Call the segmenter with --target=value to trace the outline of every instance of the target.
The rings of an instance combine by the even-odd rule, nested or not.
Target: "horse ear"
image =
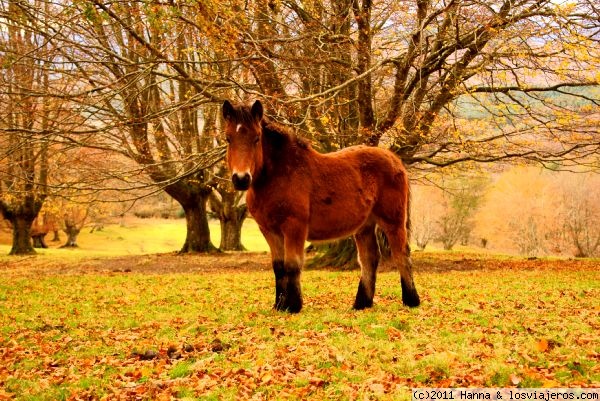
[[[261,121],[263,117],[263,107],[260,101],[256,100],[252,106],[251,111],[252,116],[258,121]]]
[[[227,100],[225,100],[222,106],[222,111],[223,117],[225,120],[229,120],[233,117],[234,113],[234,109],[231,103]]]

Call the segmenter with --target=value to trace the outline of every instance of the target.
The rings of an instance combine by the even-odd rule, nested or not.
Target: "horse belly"
[[[363,191],[355,191],[339,195],[331,194],[315,199],[311,202],[308,239],[311,241],[322,241],[333,240],[346,237],[355,233],[359,228],[363,226],[371,214],[374,202],[374,197],[364,196]]]

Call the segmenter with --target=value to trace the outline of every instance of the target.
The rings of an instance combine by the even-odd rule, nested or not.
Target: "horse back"
[[[277,232],[287,220],[294,219],[308,226],[307,240],[322,241],[346,237],[353,234],[375,215],[386,219],[395,220],[401,217],[404,189],[406,182],[406,172],[400,160],[391,152],[383,149],[364,146],[355,146],[331,153],[321,154],[310,148],[299,150],[289,157],[280,159],[282,162],[270,167],[269,174],[262,185],[249,189],[247,196],[247,202],[251,213],[262,228],[267,231]]]
[[[363,146],[356,146],[328,154],[320,154],[312,159],[311,174],[311,190],[309,198],[310,210],[310,227],[309,236],[316,240],[344,237],[353,233],[370,219],[400,220],[403,216],[408,188],[406,171],[401,161],[392,152],[378,148]]]

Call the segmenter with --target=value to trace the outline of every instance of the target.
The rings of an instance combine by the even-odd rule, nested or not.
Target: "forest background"
[[[208,216],[218,218],[221,224],[221,250],[242,250],[241,226],[247,215],[241,194],[233,191],[220,161],[224,153],[219,107],[223,99],[264,101],[269,117],[290,126],[324,153],[357,144],[388,147],[408,165],[414,185],[413,238],[420,249],[435,241],[448,250],[458,244],[513,251],[530,256],[548,254],[595,256],[600,248],[598,182],[600,73],[598,4],[594,1],[373,1],[369,0],[220,2],[170,1],[75,2],[13,1],[1,2],[0,58],[0,210],[12,234],[12,254],[33,253],[33,245],[44,246],[43,234],[61,229],[68,233],[67,246],[77,246],[77,235],[85,224],[98,228],[108,221],[155,203],[144,198],[161,194],[162,204],[175,205],[174,212],[151,213],[186,217],[186,235],[181,252],[207,252],[217,249],[210,238]]]

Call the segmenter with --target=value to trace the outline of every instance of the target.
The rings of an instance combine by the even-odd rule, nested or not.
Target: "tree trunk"
[[[335,267],[345,269],[354,269],[359,268],[356,246],[352,237],[348,238],[324,245],[316,247],[317,255],[306,264],[310,267],[318,268],[327,267]],[[391,258],[391,252],[387,238],[383,231],[377,227],[376,235],[382,262]]]
[[[47,243],[46,245],[45,239],[46,233],[41,233],[36,235],[32,235],[33,244],[34,248],[48,248]]]
[[[221,239],[219,249],[222,251],[242,251],[246,250],[241,241],[241,232],[244,221],[248,215],[247,208],[245,204],[240,205],[239,202],[241,198],[237,192],[228,184],[225,187],[221,186],[216,188],[216,192],[212,193],[209,199],[209,204],[211,209],[219,219],[221,231]],[[216,196],[217,191],[221,198]]]
[[[332,267],[348,269],[355,269],[359,267],[357,259],[357,251],[353,238],[347,238],[338,241],[316,247],[317,251],[317,255],[307,262],[307,267]]]
[[[243,251],[247,249],[241,244],[241,234],[242,226],[246,216],[245,212],[241,213],[239,210],[234,210],[229,217],[221,216],[220,215],[221,236],[221,240],[219,249],[223,251]]]
[[[179,253],[200,253],[213,252],[217,250],[215,246],[211,242],[207,216],[206,204],[208,196],[197,195],[187,202],[180,202],[185,212],[187,230],[185,243]]]
[[[77,240],[77,238],[81,230],[79,228],[71,226],[67,226],[64,231],[67,235],[67,240],[65,244],[60,247],[63,248],[74,248],[78,247]]]
[[[32,217],[15,216],[8,220],[12,223],[13,231],[13,238],[12,247],[9,255],[28,255],[36,253],[31,240],[31,226],[34,218]]]

